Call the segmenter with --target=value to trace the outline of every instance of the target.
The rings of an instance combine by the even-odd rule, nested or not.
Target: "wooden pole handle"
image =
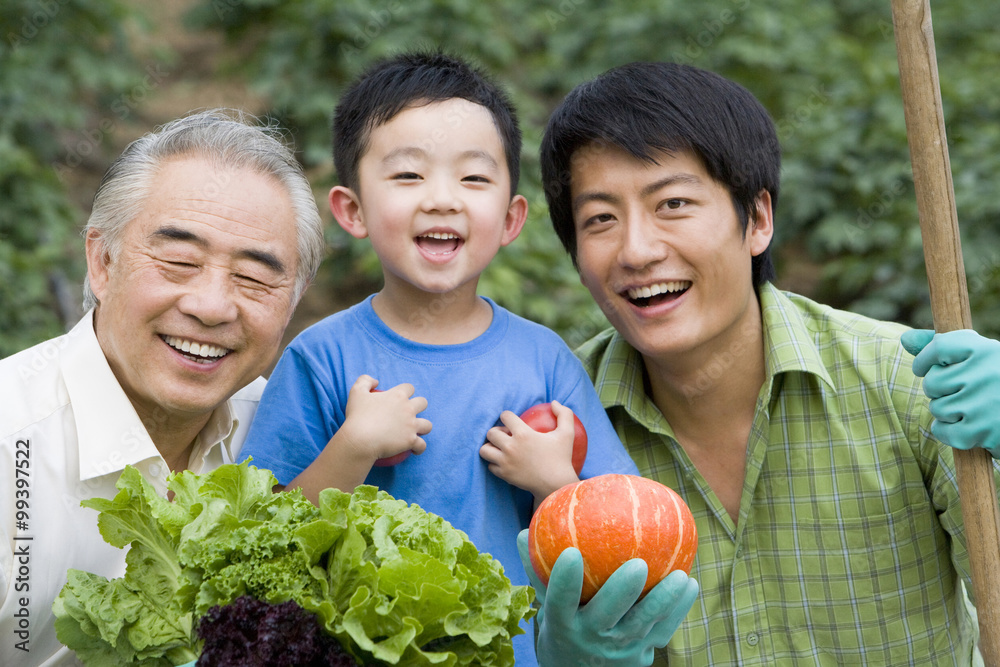
[[[891,0],[898,57],[902,95],[935,330],[939,332],[971,328],[971,317],[942,107],[929,0]],[[953,450],[975,597],[981,633],[980,647],[986,666],[1000,667],[1000,516],[991,455],[978,447],[970,451]]]

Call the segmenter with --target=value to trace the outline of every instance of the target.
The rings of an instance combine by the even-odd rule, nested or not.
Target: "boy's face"
[[[751,257],[763,252],[770,242],[772,231],[769,193],[763,192],[759,203],[764,212],[755,216],[744,237],[727,189],[708,175],[700,159],[690,152],[654,154],[657,164],[644,162],[617,148],[584,147],[571,160],[571,196],[581,279],[614,327],[647,359],[698,364],[711,363],[714,354],[733,354],[748,326],[754,326],[758,306],[751,277]]]
[[[417,290],[441,295],[466,286],[474,294],[478,278],[500,248],[514,240],[522,228],[528,207],[523,196],[510,197],[510,179],[501,138],[486,107],[461,99],[452,99],[408,108],[370,132],[369,145],[359,164],[359,193],[337,186],[330,193],[330,207],[341,226],[357,238],[369,237],[383,267],[387,289]]]

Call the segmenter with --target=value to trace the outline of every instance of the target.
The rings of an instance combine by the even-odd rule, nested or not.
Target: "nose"
[[[235,321],[238,313],[233,284],[228,270],[220,267],[203,267],[198,277],[185,283],[185,292],[178,301],[178,308],[185,314],[198,320],[201,324],[211,327]]]
[[[441,176],[428,177],[425,183],[422,207],[423,212],[448,213],[455,213],[462,209],[462,201],[457,192],[458,183],[454,182],[452,178]]]
[[[656,223],[639,214],[631,214],[623,225],[619,251],[619,263],[624,267],[635,270],[640,270],[652,264],[665,258],[667,252],[665,244],[657,238],[656,229]]]

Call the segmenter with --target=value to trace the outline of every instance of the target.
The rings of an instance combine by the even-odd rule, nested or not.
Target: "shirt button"
[[[759,642],[759,637],[757,633],[751,632],[746,637],[746,641],[748,645],[752,646],[756,646]]]
[[[161,473],[161,466],[157,463],[150,463],[148,470],[149,475],[153,478],[159,478]]]
[[[742,559],[743,557],[743,550],[742,548],[738,548],[736,554],[736,558],[738,559]]]

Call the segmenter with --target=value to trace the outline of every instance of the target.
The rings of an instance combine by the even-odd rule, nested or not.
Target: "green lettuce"
[[[129,549],[125,577],[113,580],[73,569],[54,606],[57,636],[88,665],[179,665],[197,658],[201,646],[194,629],[210,607],[228,604],[244,594],[275,605],[291,599],[318,617],[323,627],[363,664],[420,665],[514,665],[511,637],[522,632],[518,622],[531,616],[532,589],[511,584],[498,561],[476,549],[466,536],[440,517],[369,486],[361,486],[351,495],[330,488],[321,493],[318,508],[297,490],[271,493],[276,480],[270,472],[245,463],[226,465],[203,476],[184,471],[167,479],[174,501],[160,497],[135,468],[129,467],[120,476],[116,498],[84,500],[84,505],[99,510],[98,527],[107,543]]]

